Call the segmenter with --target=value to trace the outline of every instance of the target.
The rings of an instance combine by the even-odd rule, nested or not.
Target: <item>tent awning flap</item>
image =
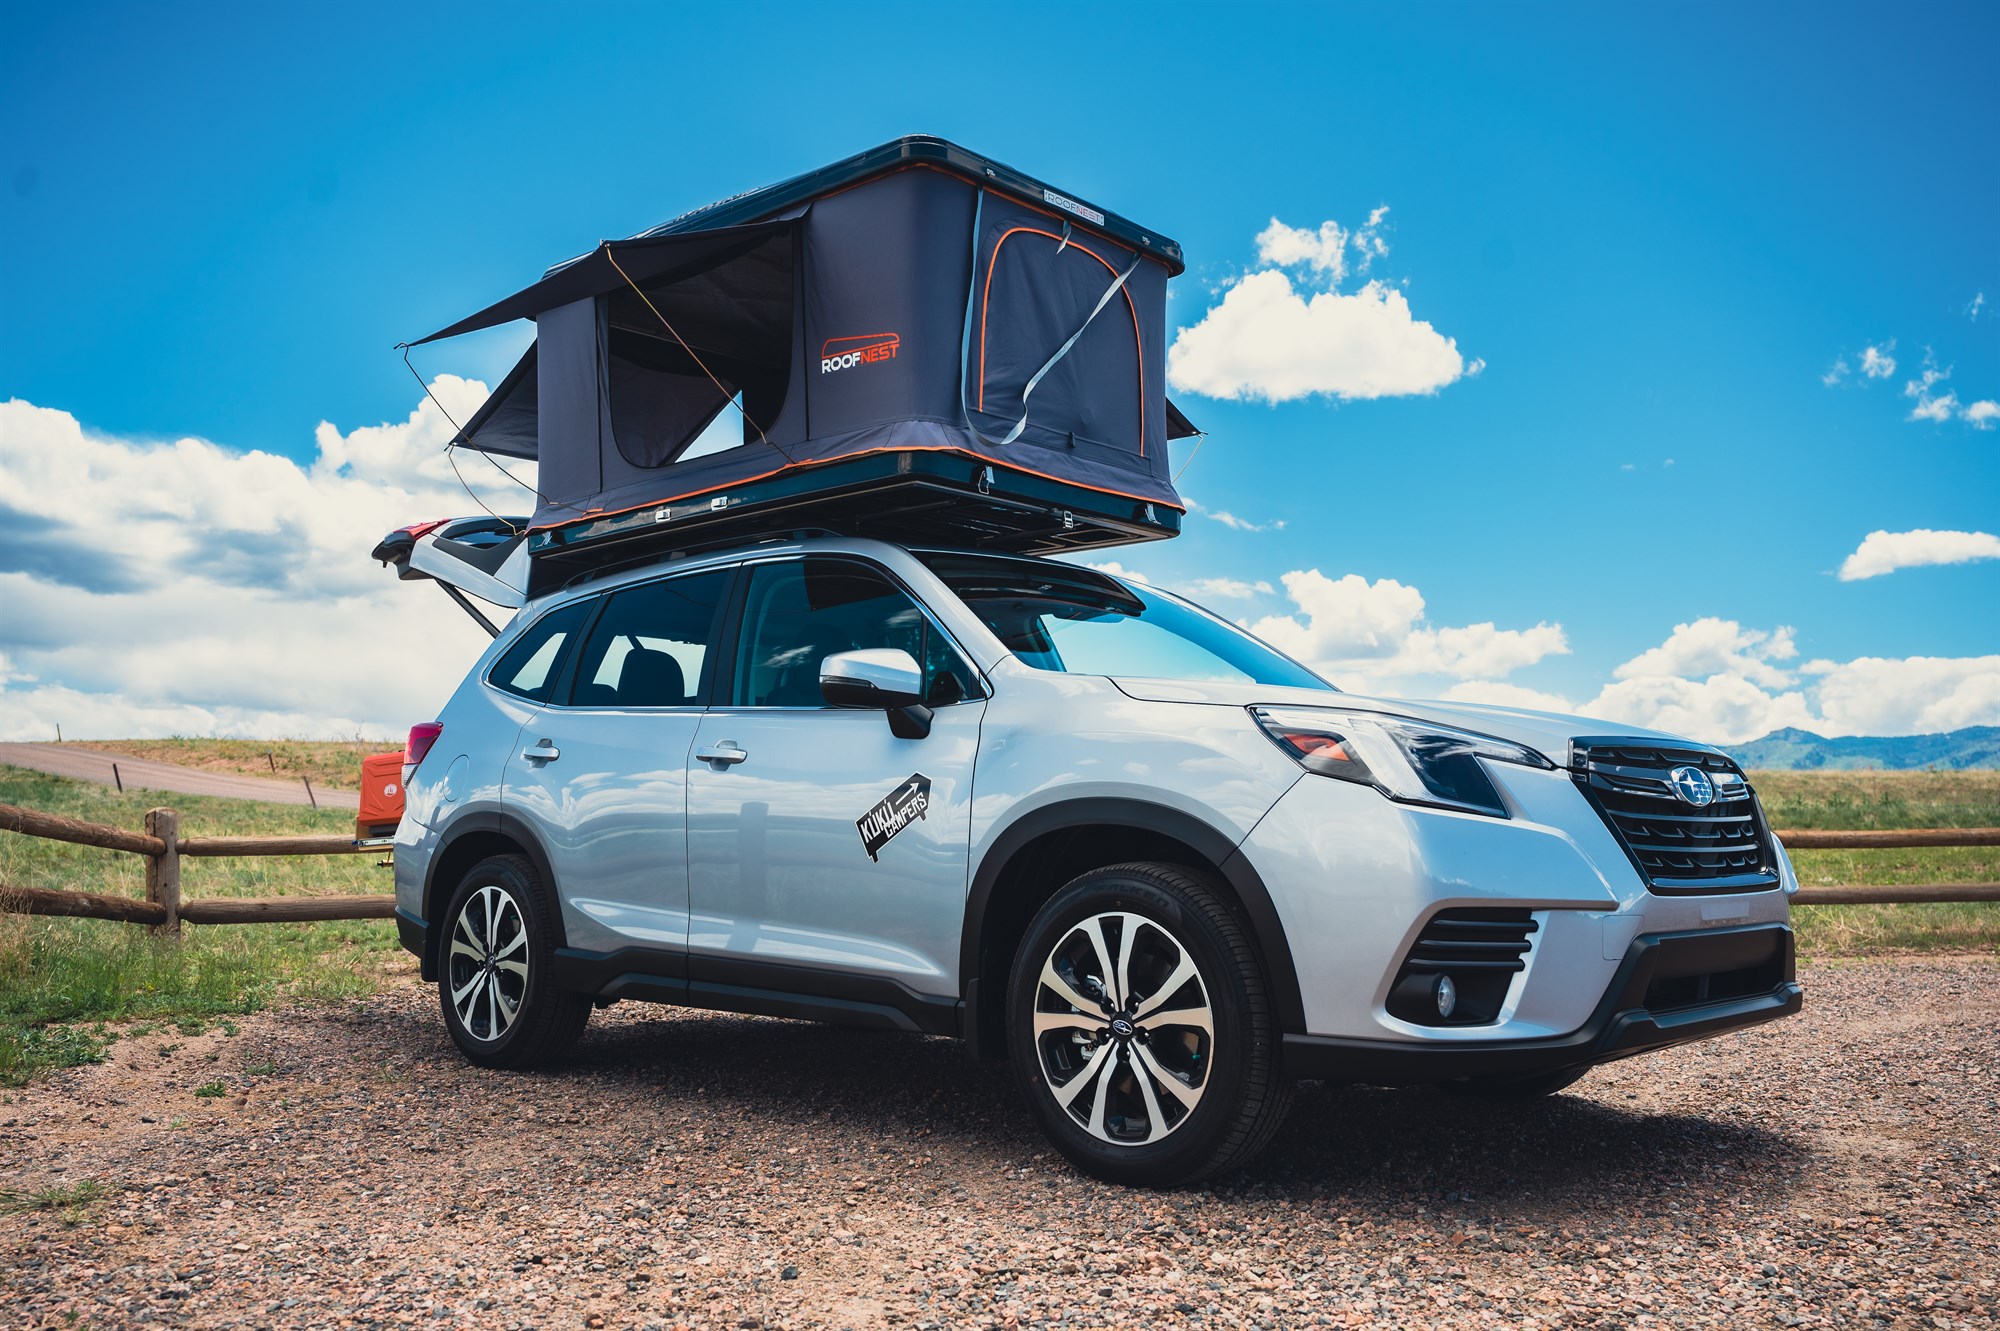
[[[539,452],[537,344],[531,343],[524,356],[507,374],[453,440],[454,446],[530,460],[538,459]]]
[[[807,210],[801,208],[770,222],[630,240],[604,242],[589,254],[549,274],[540,281],[472,315],[410,344],[416,346],[524,318],[627,287],[626,277],[641,283],[660,278],[670,281],[722,264],[769,238],[794,230]]]

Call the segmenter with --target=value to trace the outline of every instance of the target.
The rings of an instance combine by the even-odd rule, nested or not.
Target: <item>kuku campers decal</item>
[[[916,773],[857,820],[856,826],[864,846],[871,859],[879,861],[879,854],[883,847],[914,820],[926,817],[931,791],[931,779],[920,773]]]
[[[822,349],[821,373],[826,374],[896,359],[900,346],[900,336],[894,333],[880,333],[826,339]]]

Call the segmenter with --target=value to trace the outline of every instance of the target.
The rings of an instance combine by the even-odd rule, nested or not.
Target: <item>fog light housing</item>
[[[1449,1020],[1457,1007],[1457,989],[1451,977],[1446,974],[1439,974],[1436,979],[1433,995],[1440,1020]]]

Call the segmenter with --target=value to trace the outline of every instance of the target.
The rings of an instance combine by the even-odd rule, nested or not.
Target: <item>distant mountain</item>
[[[1756,740],[1724,747],[1746,769],[1813,770],[1883,770],[2000,768],[2000,727],[1981,726],[1939,734],[1884,737],[1861,736],[1828,738],[1800,729],[1780,729]]]

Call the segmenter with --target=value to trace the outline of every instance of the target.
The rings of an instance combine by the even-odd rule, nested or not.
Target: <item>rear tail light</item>
[[[398,530],[409,535],[414,539],[420,538],[430,532],[447,524],[451,519],[422,521],[404,526]]]
[[[442,733],[442,723],[433,721],[412,726],[409,732],[404,757],[404,772],[406,780],[411,771],[420,764]]]

